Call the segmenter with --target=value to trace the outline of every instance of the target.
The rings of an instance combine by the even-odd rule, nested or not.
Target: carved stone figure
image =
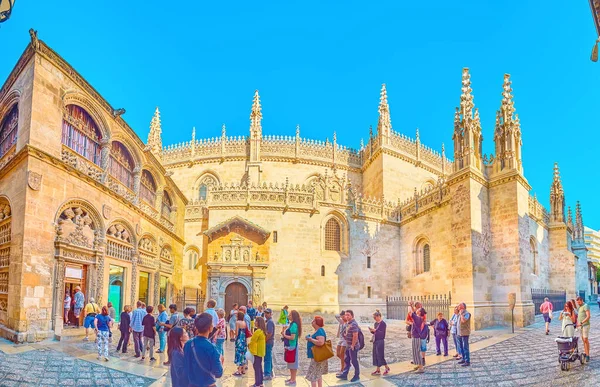
[[[212,296],[216,298],[217,296],[218,298],[218,282],[217,280],[213,280],[212,282],[211,291]]]
[[[38,173],[32,171],[28,171],[28,185],[31,189],[35,191],[39,191],[42,181],[42,175]]]

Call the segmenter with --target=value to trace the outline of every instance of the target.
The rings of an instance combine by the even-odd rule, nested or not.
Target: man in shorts
[[[590,355],[589,357],[590,349],[589,339],[590,325],[590,320],[591,314],[589,306],[584,302],[582,297],[577,297],[576,301],[578,306],[578,318],[577,327],[580,327],[581,337],[584,344],[584,350],[586,359],[586,363],[590,361]]]
[[[540,311],[543,315],[544,321],[545,321],[546,335],[550,334],[549,333],[549,326],[551,322],[553,310],[553,306],[548,297],[547,297],[543,299],[545,300],[544,301],[540,306]]]
[[[80,318],[81,312],[84,307],[85,296],[84,295],[79,286],[76,286],[75,291],[75,293],[73,297],[74,299],[74,308],[75,324],[75,328],[79,328],[80,326]]]

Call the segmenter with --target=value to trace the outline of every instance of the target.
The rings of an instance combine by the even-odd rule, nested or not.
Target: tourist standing
[[[188,340],[187,332],[180,327],[174,327],[169,336],[169,346],[170,352],[169,356],[171,359],[170,371],[172,384],[173,387],[188,387],[187,377],[185,373],[184,357],[184,353],[183,349],[185,344]]]
[[[254,386],[258,387],[263,385],[263,372],[262,361],[266,353],[266,325],[263,317],[257,316],[255,319],[255,329],[248,344],[248,349],[254,357],[253,362],[253,366],[255,378]]]
[[[221,362],[224,363],[224,350],[223,346],[226,339],[226,325],[224,317],[225,317],[225,311],[222,309],[218,309],[217,312],[218,317],[219,317],[217,325],[217,330],[215,334],[214,333],[214,338],[213,342],[214,342],[218,352],[221,354]]]
[[[450,325],[450,330],[455,348],[456,353],[453,357],[456,359],[461,359],[462,357],[460,353],[460,347],[458,341],[457,329],[460,315],[459,314],[459,309],[457,305],[454,309],[454,312],[452,318],[451,316]]]
[[[169,307],[169,308],[171,315],[168,322],[166,323],[162,323],[162,325],[167,333],[167,337],[169,331],[176,326],[181,317],[179,313],[177,311],[177,305],[172,303]],[[167,362],[163,362],[163,365],[170,365],[170,359],[169,356]],[[167,356],[169,352],[168,350],[167,354]]]
[[[111,318],[112,322],[116,321],[116,311],[114,307],[113,306],[112,302],[108,302],[107,305],[109,316]],[[109,342],[112,342],[112,329],[110,329],[109,332]]]
[[[548,297],[546,297],[545,299],[544,297],[544,301],[540,306],[540,311],[543,315],[544,321],[545,321],[546,335],[550,334],[549,333],[549,325],[551,321],[552,317],[553,310],[553,306]]]
[[[177,322],[176,326],[182,327],[187,333],[189,338],[191,339],[195,336],[194,333],[195,328],[194,321],[190,316],[191,308],[185,308],[183,311],[183,317]],[[211,335],[209,335],[209,340],[214,343],[213,336],[214,338],[214,332],[211,332]],[[216,329],[216,323],[212,330],[215,331]],[[210,314],[212,318],[212,314],[207,311],[206,313]]]
[[[156,353],[164,353],[166,347],[167,341],[167,333],[165,329],[165,323],[168,322],[169,318],[168,314],[167,314],[165,306],[163,304],[159,304],[158,307],[159,314],[157,318],[157,331],[159,339],[159,348]]]
[[[75,328],[79,328],[80,326],[80,318],[81,312],[84,307],[85,297],[79,286],[75,286],[74,303],[74,310],[75,324]],[[87,332],[86,335],[87,337]]]
[[[466,303],[460,303],[459,306],[460,317],[459,320],[459,339],[460,351],[462,355],[462,359],[458,363],[465,367],[470,366],[470,359],[469,338],[471,329],[470,324],[471,319],[471,315],[466,309]]]
[[[272,353],[274,345],[275,324],[272,319],[272,311],[269,307],[264,310],[266,321],[266,349],[264,361],[264,380],[272,380],[273,374],[273,370]]]
[[[89,302],[85,307],[84,312],[84,322],[85,334],[84,341],[89,341],[88,333],[89,329],[94,327],[94,323],[96,315],[101,312],[101,308],[95,303],[95,299],[92,297],[90,297]]]
[[[253,306],[253,301],[249,299],[247,307],[246,312],[250,318],[250,330],[253,331],[254,326],[254,322],[256,315],[257,311]]]
[[[241,306],[237,315],[236,330],[235,353],[234,362],[237,367],[237,371],[232,375],[237,376],[242,376],[245,372],[245,366],[247,361],[246,357],[247,345],[247,334],[249,331],[249,326],[245,320],[245,316]]]
[[[109,316],[107,307],[102,307],[101,313],[94,316],[94,322],[91,324],[95,326],[95,331],[97,339],[97,345],[98,355],[97,359],[100,360],[103,356],[105,361],[109,361],[108,356],[109,342],[108,344],[109,332],[111,325],[112,327],[112,322]]]
[[[354,314],[352,310],[345,310],[346,322],[346,343],[345,364],[343,372],[336,377],[346,381],[350,368],[351,363],[355,370],[355,373],[350,382],[357,382],[360,378],[360,368],[358,360],[359,342],[359,336],[360,328],[354,318]]]
[[[290,371],[290,379],[286,380],[285,385],[295,386],[296,384],[297,371],[299,366],[298,345],[298,340],[302,332],[302,325],[300,315],[296,310],[292,310],[290,314],[291,321],[289,328],[285,329],[285,326],[282,330],[282,337],[289,342],[286,346],[284,342],[284,350],[289,351],[293,353],[293,362],[287,362],[287,367]]]
[[[250,331],[251,323],[251,319],[249,315],[247,314],[247,310],[246,306],[240,306],[238,310],[244,313],[244,321],[245,321],[248,328]]]
[[[582,340],[584,344],[584,349],[587,363],[590,361],[590,345],[589,341],[590,323],[591,314],[589,306],[585,303],[582,297],[577,297],[578,313],[578,320],[577,325],[580,329],[580,333]]]
[[[127,353],[127,347],[129,342],[131,327],[130,325],[131,319],[130,315],[131,307],[132,306],[126,305],[123,311],[120,316],[119,330],[121,334],[116,350],[117,352],[122,349],[122,353]]]
[[[260,304],[257,308],[256,317],[264,317],[264,314],[263,309],[261,305]]]
[[[558,319],[562,321],[561,330],[561,337],[573,337],[575,329],[576,317],[574,309],[570,301],[565,303],[563,311],[560,314]]]
[[[341,368],[339,373],[336,373],[337,376],[343,373],[345,366],[346,341],[345,335],[346,333],[345,331],[346,327],[345,312],[343,309],[338,316],[337,314],[335,317],[338,322],[338,331],[336,336],[338,340],[336,348],[336,353],[337,357],[341,360]]]
[[[153,310],[153,306],[147,306],[146,309],[147,313],[144,317],[142,323],[143,327],[143,339],[142,360],[146,359],[145,358],[146,350],[149,349],[150,360],[151,362],[156,360],[154,357],[154,349],[156,334],[156,324],[154,316],[152,314]]]
[[[278,320],[278,324],[283,326],[287,325],[288,321],[288,307],[289,306],[285,305],[280,312],[280,315]]]
[[[314,330],[314,334],[306,336],[307,344],[307,356],[310,360],[310,362],[306,376],[306,379],[311,382],[311,387],[322,387],[322,375],[328,373],[328,360],[325,360],[317,362],[314,358],[313,350],[314,346],[321,347],[325,344],[326,338],[326,333],[323,328],[324,324],[324,319],[320,316],[315,316],[311,324]]]
[[[436,341],[436,355],[441,356],[441,344],[443,344],[444,352],[444,356],[448,356],[448,345],[449,325],[446,319],[445,320],[441,312],[437,314],[437,319],[430,322],[430,325],[434,326],[434,334]]]
[[[133,338],[135,353],[134,357],[139,358],[143,349],[142,339],[144,328],[142,323],[144,318],[147,313],[143,306],[143,301],[138,300],[136,304],[136,309],[132,312],[131,323],[131,329]]]
[[[213,328],[212,323],[213,320],[211,314],[203,313],[195,318],[195,325],[197,334],[195,338],[187,342],[184,347],[184,368],[183,373],[187,378],[185,386],[194,386],[207,387],[216,385],[216,379],[221,377],[223,373],[223,368],[218,351],[207,338]],[[171,339],[169,339],[169,349],[171,352]]]
[[[209,335],[209,339],[211,342],[216,331],[216,327],[218,323],[218,316],[215,309],[216,305],[216,301],[214,299],[210,299],[207,303],[207,308],[204,313],[208,313],[213,319],[213,330]],[[189,315],[189,308],[185,308],[188,310],[188,317]],[[190,332],[188,329],[188,334],[190,334]],[[190,339],[194,337],[190,336]],[[185,311],[184,309],[184,313],[185,315]],[[193,322],[192,320],[192,324],[193,326]]]
[[[69,320],[68,313],[70,309],[72,300],[69,292],[68,289],[65,293],[65,296],[63,304],[63,314],[64,324],[68,325],[69,324]]]
[[[389,368],[385,359],[385,340],[387,324],[382,320],[382,315],[378,308],[373,314],[373,317],[375,321],[374,328],[368,328],[373,335],[373,365],[376,366],[376,370],[371,375],[376,376],[381,375],[380,367],[386,367],[383,375],[387,375],[389,372],[390,368]]]
[[[409,304],[411,312],[411,326],[412,348],[413,364],[415,365],[415,369],[416,373],[423,373],[424,360],[422,356],[422,343],[421,338],[426,324],[420,307],[418,310],[411,300]]]
[[[229,337],[231,342],[235,342],[235,327],[237,319],[238,306],[237,302],[232,305],[232,310],[230,311],[229,318]]]

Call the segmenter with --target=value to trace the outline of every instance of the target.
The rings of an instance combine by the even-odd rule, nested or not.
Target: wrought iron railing
[[[407,316],[409,309],[409,304],[411,301],[415,303],[420,302],[427,313],[433,319],[436,314],[442,312],[447,320],[450,316],[450,309],[452,305],[451,300],[451,291],[447,294],[439,295],[407,296],[398,297],[394,296],[389,296],[386,298],[387,308],[387,319],[391,319],[404,320]]]
[[[566,291],[562,290],[561,291],[544,289],[535,289],[531,289],[532,298],[533,304],[534,302],[535,314],[537,315],[541,314],[540,307],[546,297],[547,297],[552,304],[554,311],[562,310],[566,301]]]

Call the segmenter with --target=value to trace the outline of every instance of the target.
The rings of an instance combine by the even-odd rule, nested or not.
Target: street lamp
[[[0,0],[0,23],[4,22],[10,18],[12,10],[13,9],[15,0]]]

